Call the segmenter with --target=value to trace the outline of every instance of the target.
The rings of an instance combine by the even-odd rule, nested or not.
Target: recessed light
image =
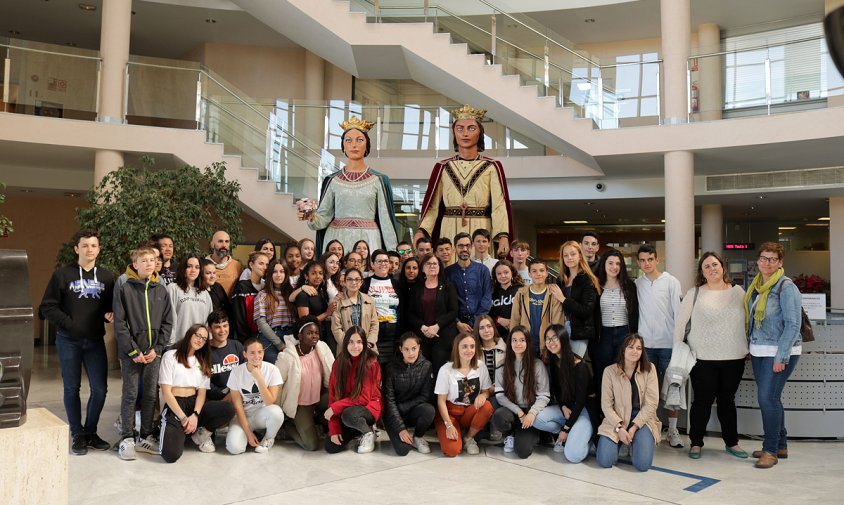
[[[763,200],[767,198],[767,195],[763,194],[759,194],[757,198],[761,200]]]
[[[96,11],[97,8],[96,5],[85,3],[79,3],[78,6],[81,10],[88,12],[91,12]]]
[[[830,221],[830,217],[821,217],[816,220],[820,221]]]
[[[779,225],[778,230],[794,230],[797,228],[794,226],[780,226]]]
[[[218,22],[214,19],[212,18],[208,18],[204,20],[206,23],[213,24],[217,23]]]
[[[804,226],[811,227],[827,227],[830,225],[827,223],[808,223]]]
[[[65,191],[64,196],[71,198],[78,198],[82,196],[82,194],[81,193],[71,192],[66,192]]]
[[[566,220],[565,219],[564,224],[588,224],[588,221],[584,220]]]

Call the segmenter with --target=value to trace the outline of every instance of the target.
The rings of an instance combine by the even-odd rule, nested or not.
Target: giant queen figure
[[[498,242],[498,256],[506,256],[509,251],[509,244],[513,234],[513,221],[504,169],[499,161],[480,155],[484,150],[484,132],[482,121],[486,112],[466,105],[452,113],[454,119],[452,124],[453,144],[457,155],[437,163],[432,170],[422,208],[420,225],[414,237],[414,241],[427,233],[435,243],[440,236],[452,239],[459,232],[471,233],[479,228],[488,229],[494,240]]]

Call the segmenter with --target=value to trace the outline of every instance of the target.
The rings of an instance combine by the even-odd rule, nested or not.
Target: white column
[[[317,150],[325,146],[325,109],[316,106],[324,105],[325,97],[325,61],[317,55],[305,50],[305,65],[304,80],[305,98],[308,103],[315,106],[308,109],[302,120],[301,127],[296,129],[294,134],[303,137],[306,144]],[[316,172],[309,173],[303,175],[306,194],[318,194],[318,182]],[[317,166],[320,160],[313,160],[312,166]]]
[[[690,0],[661,0],[660,6],[661,14],[661,49],[663,62],[662,67],[663,97],[662,110],[665,124],[679,124],[688,122],[687,75],[687,64],[690,51]]]
[[[722,55],[698,59],[699,67],[698,77],[699,83],[699,103],[700,119],[705,121],[712,120],[720,120],[722,116],[723,104]],[[707,54],[720,52],[720,26],[714,23],[705,23],[698,27],[699,54]]]
[[[674,151],[664,154],[665,174],[665,237],[666,245],[665,260],[666,270],[680,280],[684,292],[693,285],[695,266],[695,255],[694,189],[694,164],[693,153],[686,151]]]
[[[839,308],[844,306],[844,269],[840,268],[840,264],[837,260],[844,256],[844,197],[830,197],[829,200],[829,241],[831,300],[831,307]]]
[[[713,251],[721,255],[724,241],[724,227],[722,206],[718,204],[701,205],[701,252]]]

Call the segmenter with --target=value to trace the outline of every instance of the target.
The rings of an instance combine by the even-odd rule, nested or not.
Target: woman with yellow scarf
[[[752,366],[757,385],[757,396],[762,418],[764,436],[762,450],[752,452],[754,457],[758,459],[754,465],[758,468],[769,468],[777,464],[779,458],[788,458],[787,443],[787,434],[781,397],[786,383],[797,364],[802,350],[800,331],[802,313],[800,292],[791,279],[784,275],[783,264],[784,249],[779,243],[767,242],[761,245],[757,262],[759,271],[746,292],[745,301],[747,327],[750,340],[749,348]]]

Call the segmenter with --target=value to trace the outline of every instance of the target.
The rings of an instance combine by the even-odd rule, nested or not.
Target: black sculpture
[[[0,284],[4,289],[0,290],[0,429],[20,426],[25,422],[27,392],[29,388],[34,350],[33,317],[26,252],[21,250],[0,250]]]
[[[839,72],[844,76],[844,6],[830,12],[826,17],[824,23],[825,34],[830,57],[834,62]]]

